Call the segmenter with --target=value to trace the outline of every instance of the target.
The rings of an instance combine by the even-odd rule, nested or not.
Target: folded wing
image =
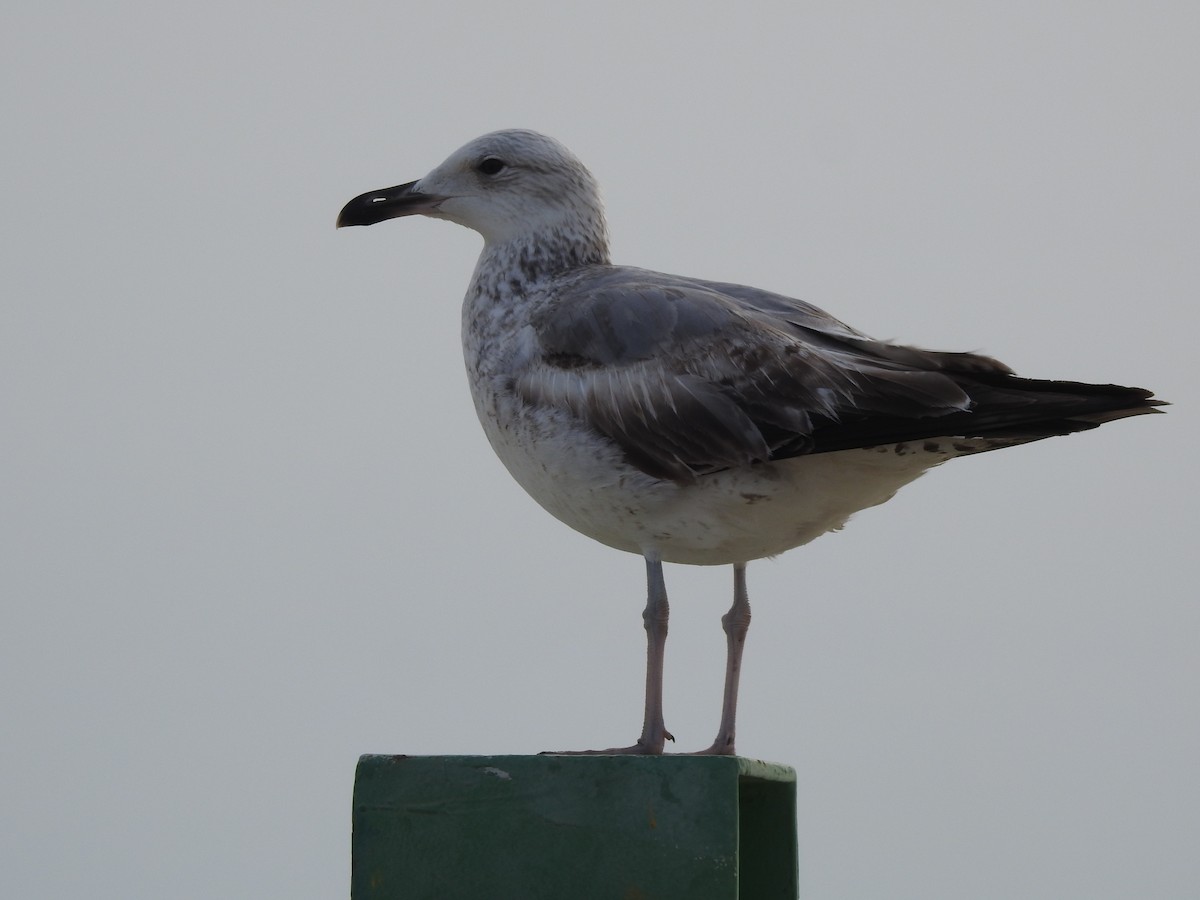
[[[555,302],[533,321],[541,357],[520,376],[515,387],[526,402],[566,409],[618,444],[634,466],[657,477],[687,482],[708,472],[801,455],[941,436],[994,437],[998,446],[1094,427],[1102,420],[1150,411],[1149,393],[1135,388],[1019,379],[995,359],[968,353],[940,353],[876,341],[804,302],[742,286],[687,279],[631,268],[607,267],[582,270],[558,286]]]

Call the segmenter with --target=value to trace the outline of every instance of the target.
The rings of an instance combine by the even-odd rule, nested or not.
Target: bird
[[[551,516],[604,545],[644,557],[648,595],[643,613],[648,654],[642,731],[634,744],[583,753],[660,755],[673,737],[665,726],[662,691],[669,608],[662,563],[733,567],[733,602],[721,621],[727,640],[721,719],[714,742],[698,754],[736,754],[736,714],[743,650],[751,618],[745,572],[749,562],[782,554],[843,526],[854,513],[886,502],[903,486],[950,459],[1091,429],[1112,420],[1152,412],[1164,404],[1143,388],[1019,377],[998,360],[971,352],[937,352],[875,339],[804,301],[742,285],[613,264],[600,192],[594,176],[563,143],[533,130],[507,129],[476,137],[419,180],[360,194],[341,209],[336,226],[365,226],[414,214],[449,221],[479,232],[484,243],[462,306],[462,344],[472,397],[486,437],[511,475]]]

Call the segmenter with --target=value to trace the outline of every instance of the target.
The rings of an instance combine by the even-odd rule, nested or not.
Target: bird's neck
[[[474,280],[475,287],[487,295],[521,293],[540,282],[588,265],[608,265],[610,260],[606,230],[602,221],[589,227],[555,228],[542,229],[534,233],[514,235],[503,241],[486,242],[477,265]]]

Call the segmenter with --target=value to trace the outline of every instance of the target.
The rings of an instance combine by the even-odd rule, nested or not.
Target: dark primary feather
[[[556,286],[556,301],[534,320],[544,360],[518,379],[517,389],[528,402],[566,408],[618,444],[633,465],[656,477],[685,481],[710,471],[799,455],[939,437],[987,438],[995,440],[976,451],[1095,427],[1104,420],[1153,411],[1149,392],[1136,388],[1017,378],[998,361],[971,353],[941,353],[876,341],[806,303],[744,286],[682,278],[626,267],[588,267]]]

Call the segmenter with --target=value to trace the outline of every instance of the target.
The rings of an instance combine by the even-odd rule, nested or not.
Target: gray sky
[[[803,897],[810,898],[1188,898],[1200,892],[1200,730],[1195,473],[1200,200],[1197,178],[1200,16],[1194,3],[791,3],[786,13],[732,13],[723,4],[613,3],[583,15],[560,3],[9,4],[2,15],[4,256],[0,302],[0,548],[0,896],[93,898],[336,897],[348,894],[350,789],[358,753],[521,753],[631,742],[641,725],[643,564],[576,535],[535,507],[494,459],[473,416],[459,352],[459,306],[480,242],[470,231],[418,219],[335,233],[334,215],[352,195],[421,176],[467,139],[499,127],[535,127],[567,143],[605,187],[617,261],[763,287],[809,299],[872,334],[941,349],[981,349],[1028,375],[1146,385],[1176,403],[1170,413],[949,464],[811,546],[749,568],[754,615],[743,678],[738,749],[798,769]],[[685,750],[707,745],[718,719],[729,570],[668,568],[673,617],[667,660],[666,721]]]

